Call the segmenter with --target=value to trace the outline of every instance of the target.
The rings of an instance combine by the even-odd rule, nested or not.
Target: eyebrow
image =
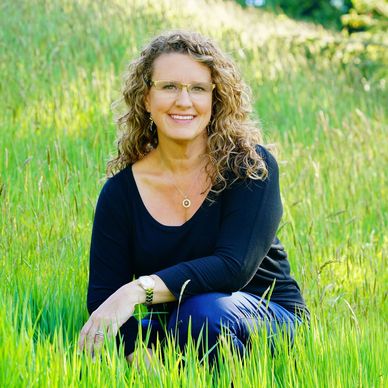
[[[211,79],[209,80],[192,80],[188,82],[185,82],[172,79],[164,78],[159,78],[154,77],[149,81],[157,81],[174,82],[184,84],[204,83],[214,83]]]

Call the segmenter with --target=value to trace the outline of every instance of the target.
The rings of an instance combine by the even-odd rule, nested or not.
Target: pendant
[[[187,198],[185,198],[182,202],[182,206],[185,208],[189,208],[191,205],[191,201]]]

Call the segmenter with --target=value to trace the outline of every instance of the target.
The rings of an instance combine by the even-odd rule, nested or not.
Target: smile
[[[191,115],[177,115],[171,114],[170,117],[175,120],[186,120],[188,121],[194,119],[195,116]]]

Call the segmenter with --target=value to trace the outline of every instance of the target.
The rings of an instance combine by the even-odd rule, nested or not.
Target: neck
[[[155,151],[164,168],[166,168],[175,175],[182,175],[193,171],[197,171],[204,163],[206,151],[206,141],[202,142],[188,143],[183,144],[171,143],[159,143]]]

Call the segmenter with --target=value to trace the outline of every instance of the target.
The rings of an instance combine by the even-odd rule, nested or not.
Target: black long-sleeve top
[[[160,223],[151,216],[143,203],[135,182],[131,166],[127,167],[106,182],[100,194],[96,209],[91,242],[89,286],[87,300],[88,309],[90,314],[113,293],[123,285],[142,275],[157,274],[178,300],[183,284],[190,279],[184,290],[183,299],[193,295],[215,291],[229,293],[240,290],[260,295],[270,295],[271,300],[292,311],[306,309],[305,304],[296,281],[290,275],[290,268],[286,252],[275,235],[282,215],[282,207],[279,188],[278,166],[273,156],[263,147],[259,146],[258,151],[264,159],[268,169],[268,177],[262,181],[248,179],[238,180],[211,201],[207,199],[193,216],[181,226],[167,226]],[[125,344],[125,353],[129,354],[133,348],[137,326],[133,316],[122,328]]]

